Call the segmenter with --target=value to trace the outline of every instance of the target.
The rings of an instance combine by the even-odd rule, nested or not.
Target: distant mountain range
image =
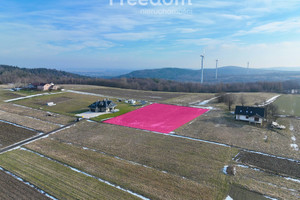
[[[300,71],[283,71],[284,68],[264,69],[257,69],[251,68],[249,69],[241,67],[233,66],[226,66],[218,68],[218,79],[215,78],[216,70],[214,69],[204,69],[204,82],[209,83],[222,82],[226,83],[239,82],[246,82],[269,81],[282,81],[300,79]],[[118,77],[135,78],[153,78],[171,80],[183,82],[201,82],[201,70],[197,70],[176,68],[162,68],[160,69],[153,69],[137,70],[120,76]]]
[[[150,78],[168,80],[183,82],[201,82],[201,70],[174,68],[149,69],[132,71],[128,74],[129,70],[98,71],[101,75],[97,77],[97,73],[87,72],[81,72],[78,74],[52,69],[38,68],[31,69],[5,65],[0,65],[0,83],[12,83],[10,82],[18,83],[41,82],[47,82],[72,83],[77,81],[81,84],[83,80],[87,83],[92,83],[96,81],[109,82],[114,82],[112,78]],[[241,67],[231,66],[227,66],[218,68],[218,79],[215,78],[215,69],[204,69],[204,83],[228,83],[253,82],[264,81],[271,82],[269,81],[280,82],[290,80],[296,80],[300,82],[300,71],[282,71],[282,69],[249,69]],[[127,74],[120,75],[122,72]]]

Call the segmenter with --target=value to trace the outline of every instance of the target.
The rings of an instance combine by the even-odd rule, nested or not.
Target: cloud
[[[104,37],[111,40],[122,41],[136,41],[143,40],[156,39],[160,39],[164,37],[164,34],[156,32],[146,31],[148,32],[133,32],[119,33],[115,33],[105,34]]]
[[[264,24],[264,25],[257,26],[248,31],[240,31],[236,34],[234,35],[238,36],[252,34],[272,33],[279,32],[292,32],[290,31],[300,32],[300,18],[292,18],[294,19],[290,19],[283,21],[278,21]]]

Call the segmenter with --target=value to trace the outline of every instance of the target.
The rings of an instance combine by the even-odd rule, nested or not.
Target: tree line
[[[39,83],[52,82],[59,84],[82,84],[104,86],[131,89],[156,91],[177,92],[200,93],[245,92],[275,92],[280,93],[292,89],[300,89],[299,81],[271,82],[232,83],[225,83],[203,84],[195,82],[179,82],[168,80],[149,78],[117,78],[109,79],[86,77],[62,71],[42,68],[36,69],[28,69],[9,66],[0,65],[0,84],[12,83],[22,85],[39,82]]]

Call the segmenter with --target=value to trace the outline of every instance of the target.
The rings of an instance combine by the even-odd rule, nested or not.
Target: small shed
[[[256,107],[240,106],[236,106],[235,112],[235,116],[236,120],[246,121],[257,124],[262,124],[264,120],[265,114],[265,109],[260,107]]]
[[[49,102],[48,101],[47,106],[54,106],[57,105],[53,102]]]

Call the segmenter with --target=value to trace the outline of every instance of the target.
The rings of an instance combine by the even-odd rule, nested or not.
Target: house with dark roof
[[[114,102],[110,100],[105,99],[102,101],[99,100],[95,102],[89,106],[88,106],[90,110],[90,112],[110,112],[114,111],[115,107],[117,106]]]
[[[235,112],[235,116],[236,120],[247,121],[251,123],[260,124],[262,124],[264,120],[265,116],[265,109],[260,107],[256,107],[240,106],[236,106]]]

